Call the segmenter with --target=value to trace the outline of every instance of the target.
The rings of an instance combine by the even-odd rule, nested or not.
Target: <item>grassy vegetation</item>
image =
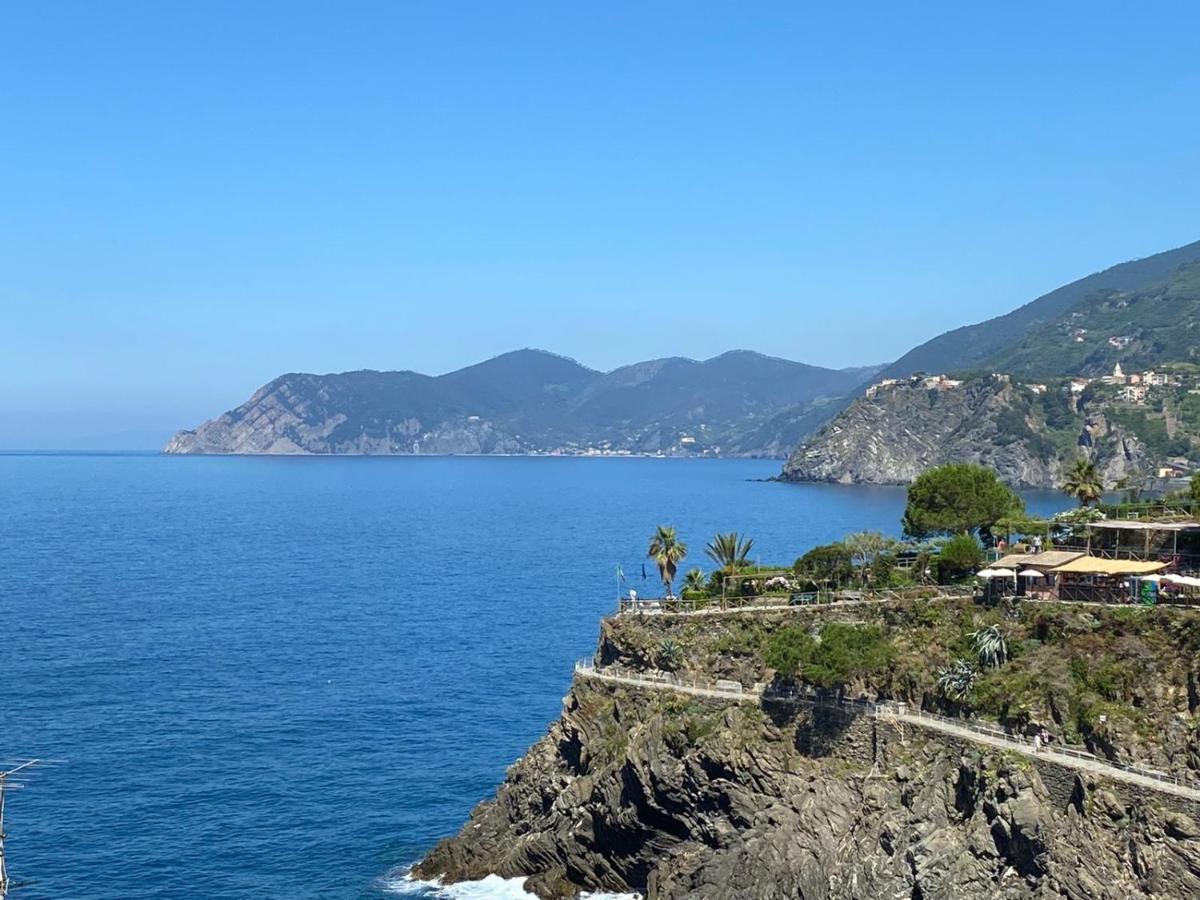
[[[913,601],[849,610],[798,610],[751,616],[730,616],[701,622],[667,618],[637,622],[618,620],[608,630],[648,633],[640,642],[655,647],[664,639],[676,640],[686,649],[686,669],[703,678],[740,676],[745,683],[769,678],[770,673],[823,688],[852,690],[884,698],[894,698],[950,713],[977,715],[1018,727],[1032,722],[1049,724],[1070,741],[1081,741],[1096,732],[1105,716],[1107,731],[1117,730],[1152,743],[1180,714],[1200,725],[1200,711],[1189,698],[1188,679],[1200,677],[1200,611],[1159,608],[1112,608],[1030,603],[1017,608],[981,607],[969,601]],[[967,659],[979,670],[965,698],[951,700],[938,690],[938,672]],[[980,634],[993,627],[1005,638],[1004,660],[987,665],[979,658]],[[631,643],[632,634],[621,634],[612,641],[623,648]]]

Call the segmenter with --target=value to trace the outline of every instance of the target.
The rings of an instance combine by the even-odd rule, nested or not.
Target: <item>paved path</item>
[[[670,691],[713,699],[739,702],[752,701],[796,702],[819,706],[848,709],[886,721],[901,722],[955,736],[981,744],[1055,762],[1065,766],[1182,797],[1200,804],[1200,784],[1186,781],[1166,773],[1104,761],[1087,752],[1064,747],[1034,749],[1033,745],[996,727],[956,720],[909,708],[906,704],[888,702],[850,701],[840,703],[822,700],[811,694],[800,695],[765,692],[758,686],[748,689],[734,683],[720,684],[683,679],[664,673],[659,676],[598,668],[589,660],[576,662],[575,671],[579,676],[637,687]]]

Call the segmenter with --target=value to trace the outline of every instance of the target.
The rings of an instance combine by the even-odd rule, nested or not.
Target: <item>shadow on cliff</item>
[[[848,730],[862,713],[845,708],[805,705],[779,700],[764,699],[762,709],[777,728],[786,729],[795,725],[794,745],[798,752],[813,758],[821,758],[831,755],[844,740]]]

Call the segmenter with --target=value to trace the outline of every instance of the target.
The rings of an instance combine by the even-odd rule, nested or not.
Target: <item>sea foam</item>
[[[447,885],[437,881],[419,880],[406,871],[385,879],[384,886],[386,891],[399,897],[424,898],[428,900],[527,900],[535,896],[524,889],[525,878],[506,878],[496,875],[490,875],[481,880],[461,882]],[[581,895],[582,900],[641,900],[640,895],[597,892],[586,892]]]

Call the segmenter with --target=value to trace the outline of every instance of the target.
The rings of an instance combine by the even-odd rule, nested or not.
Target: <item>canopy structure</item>
[[[1027,568],[1034,567],[1044,570],[1048,570],[1065,564],[1084,555],[1078,551],[1046,551],[1035,554],[1013,554],[1006,556],[991,565],[996,568],[1017,570],[1023,567]]]
[[[1021,571],[1017,573],[1019,577],[1032,578],[1036,578],[1040,579],[1045,577],[1045,574],[1039,570],[1030,568]]]
[[[1194,530],[1200,530],[1200,522],[1191,521],[1165,522],[1133,520],[1120,520],[1114,519],[1086,523],[1088,528],[1125,530],[1130,531],[1169,531],[1178,532]]]
[[[1159,572],[1166,567],[1166,563],[1108,559],[1089,556],[1080,557],[1053,569],[1055,573],[1070,574],[1097,575],[1114,577],[1149,574]]]
[[[1161,521],[1125,519],[1114,519],[1087,523],[1090,554],[1093,534],[1109,533],[1113,538],[1117,552],[1121,550],[1123,535],[1127,544],[1134,543],[1133,550],[1147,557],[1151,555],[1152,539],[1155,534],[1169,534],[1171,538],[1171,552],[1177,554],[1179,549],[1180,535],[1200,531],[1200,523],[1193,520]]]

